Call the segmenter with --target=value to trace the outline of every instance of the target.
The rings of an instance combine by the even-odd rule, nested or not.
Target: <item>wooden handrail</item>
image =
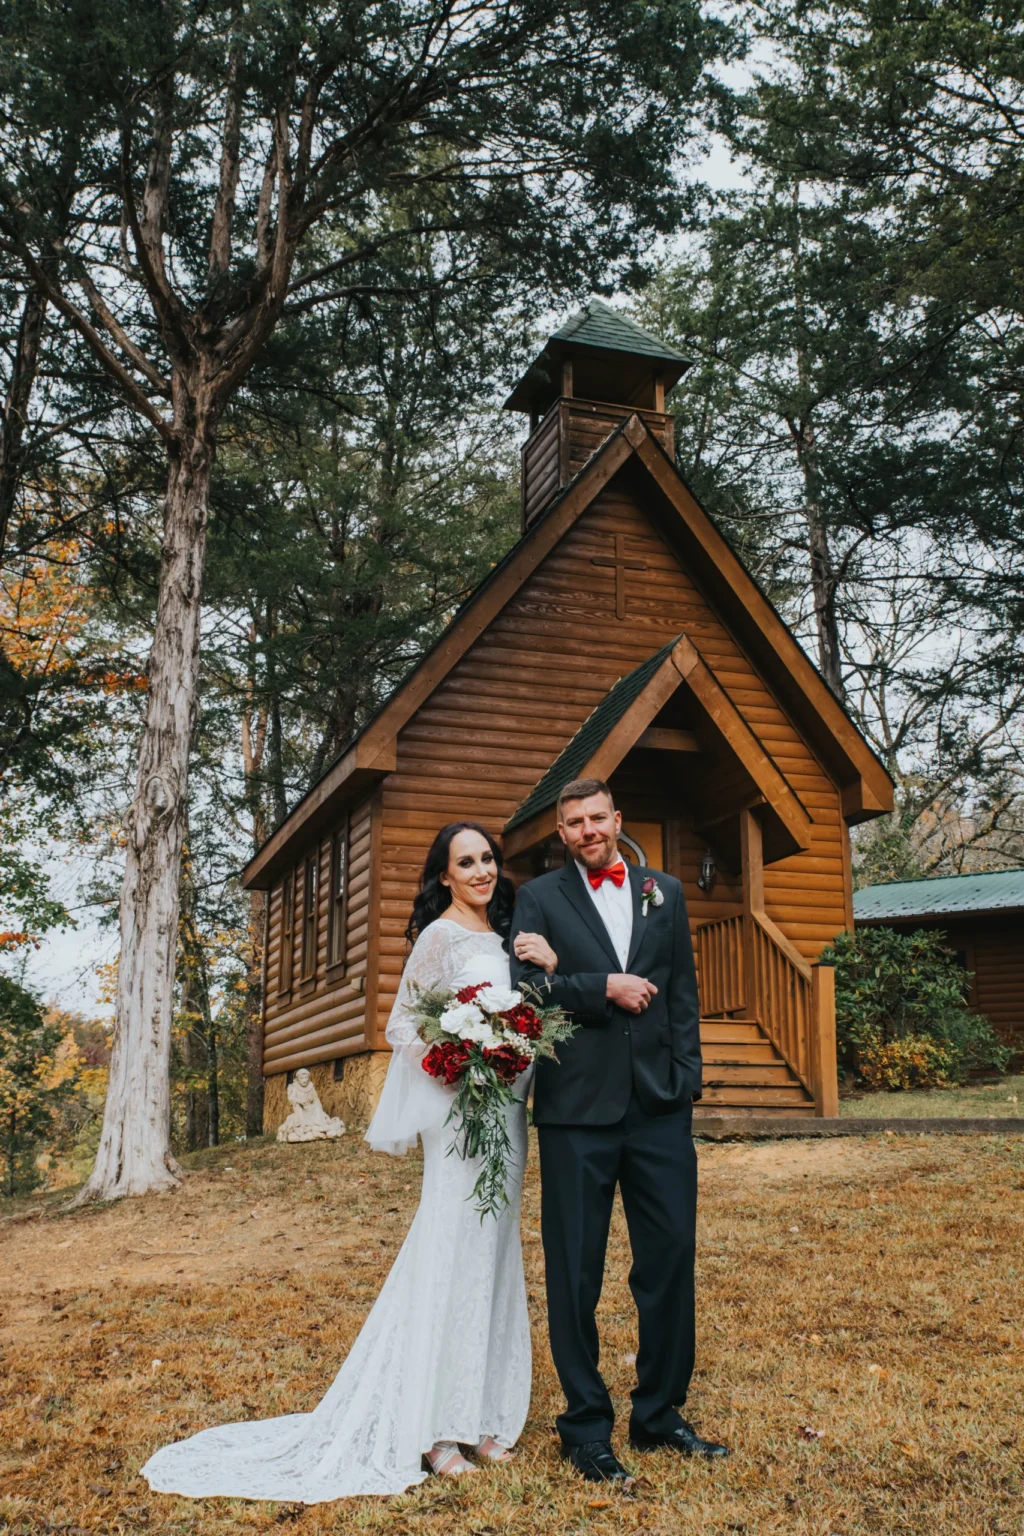
[[[756,1019],[776,1049],[812,1094],[818,1115],[836,1115],[835,1024],[834,988],[830,968],[811,965],[763,912],[754,910],[702,924],[697,929],[698,980],[702,1017],[743,1016]]]
[[[810,982],[812,978],[812,966],[800,953],[789,939],[763,911],[754,911],[752,915],[754,919],[782,952],[793,966]]]
[[[766,920],[758,912],[752,912],[748,947],[751,955],[751,1003],[758,1019],[776,1048],[807,1087],[812,1089],[812,984],[810,968],[800,956],[801,965],[796,966],[786,948],[778,943]]]
[[[698,984],[701,1016],[706,1017],[721,1017],[744,1010],[746,1006],[746,991],[744,970],[743,917],[738,915],[702,924],[697,931]]]

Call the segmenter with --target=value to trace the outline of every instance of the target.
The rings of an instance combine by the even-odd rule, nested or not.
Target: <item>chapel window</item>
[[[301,972],[303,981],[315,977],[317,957],[317,883],[318,849],[307,856],[302,866],[303,894],[301,956]]]
[[[328,965],[333,966],[343,965],[346,957],[346,941],[349,839],[347,819],[345,825],[336,830],[332,838],[331,853],[329,905],[328,912]]]
[[[286,993],[290,990],[292,982],[293,951],[294,943],[294,871],[289,871],[282,884],[281,891],[280,958],[278,989],[279,993]]]

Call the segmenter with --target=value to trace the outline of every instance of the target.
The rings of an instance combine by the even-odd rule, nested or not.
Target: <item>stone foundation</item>
[[[348,1130],[362,1130],[367,1125],[379,1098],[390,1057],[390,1052],[368,1052],[344,1058],[344,1076],[337,1082],[334,1077],[334,1063],[317,1064],[308,1069],[326,1115],[342,1118]],[[265,1078],[263,1132],[268,1135],[274,1135],[289,1113],[290,1107],[287,1097],[287,1073],[280,1073]]]

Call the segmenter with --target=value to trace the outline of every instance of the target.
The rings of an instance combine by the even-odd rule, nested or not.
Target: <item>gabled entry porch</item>
[[[811,818],[797,795],[719,683],[692,640],[683,634],[615,684],[505,826],[504,846],[511,873],[521,880],[563,861],[564,853],[555,829],[555,804],[561,785],[578,776],[606,778],[624,815],[623,852],[631,861],[665,869],[683,882],[693,929],[702,1019],[705,1094],[697,1113],[811,1115],[836,1113],[834,1009],[830,969],[811,963],[769,917],[764,901],[764,866],[811,846]]]
[[[751,809],[741,812],[742,904],[740,912],[698,924],[695,937],[700,999],[705,1094],[701,1112],[778,1112],[832,1116],[838,1113],[835,1028],[834,972],[830,966],[807,961],[764,911],[764,866],[760,823]]]

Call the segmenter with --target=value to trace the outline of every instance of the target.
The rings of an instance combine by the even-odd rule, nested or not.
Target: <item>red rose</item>
[[[478,984],[465,986],[456,992],[456,1001],[460,1004],[465,1004],[474,1001],[479,992],[489,987],[492,984],[488,982],[483,982]]]
[[[651,896],[656,888],[656,882],[653,877],[649,877],[643,881],[641,889],[641,895]]]
[[[500,1016],[510,1030],[530,1040],[538,1039],[542,1033],[543,1026],[540,1017],[530,1005],[522,1003],[504,1012]]]
[[[430,1075],[451,1085],[463,1074],[469,1057],[469,1047],[463,1042],[448,1041],[436,1043],[429,1048],[422,1061],[423,1070]]]
[[[483,1057],[495,1071],[500,1080],[506,1083],[512,1083],[530,1064],[529,1058],[523,1056],[510,1044],[506,1043],[492,1049],[483,1050]]]

